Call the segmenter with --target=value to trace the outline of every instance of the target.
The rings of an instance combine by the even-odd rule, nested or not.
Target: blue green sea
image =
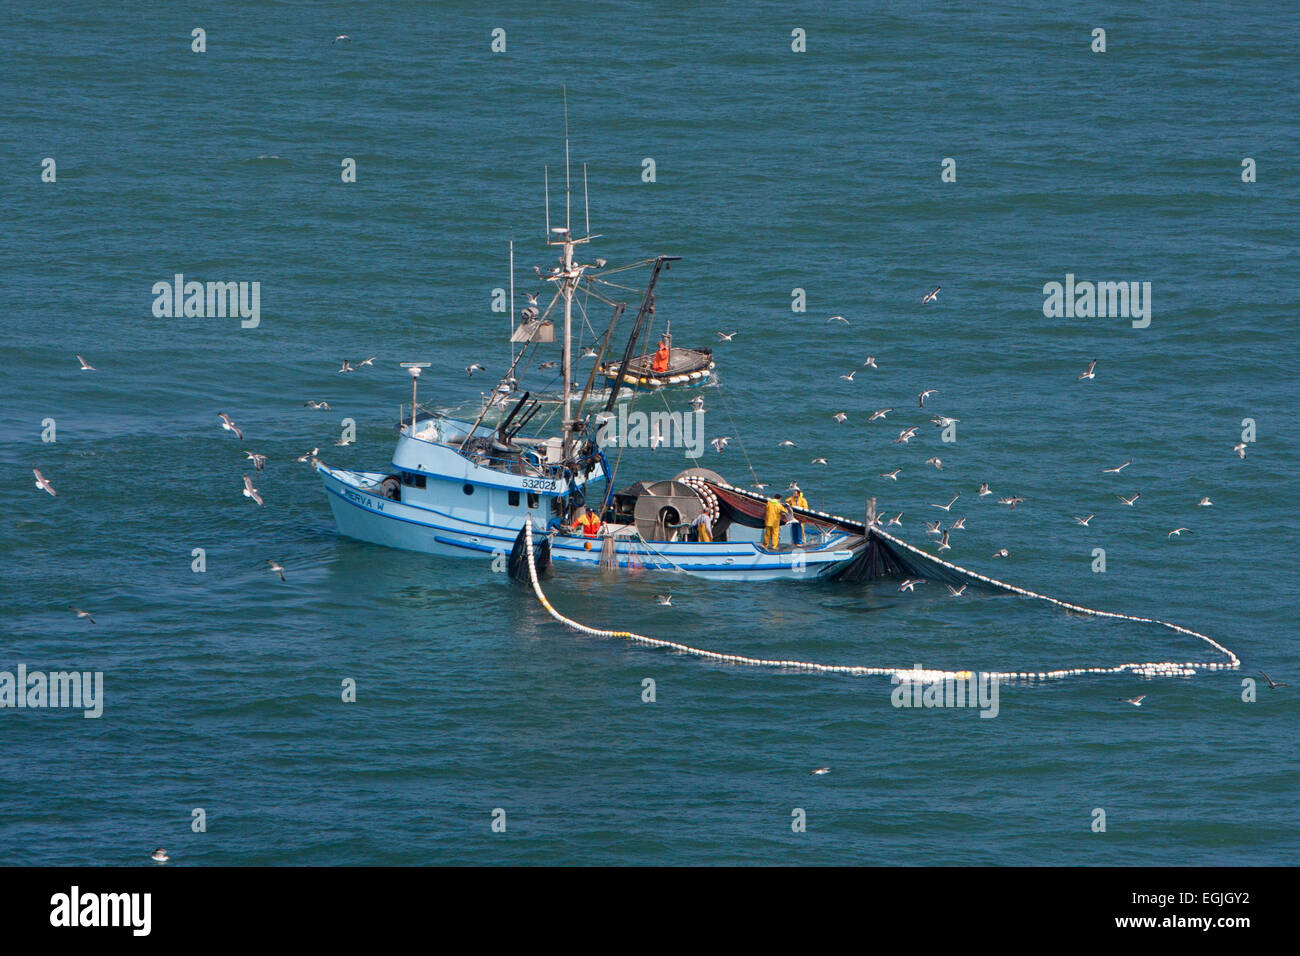
[[[1187,3],[429,3],[67,3],[7,6],[0,29],[0,329],[6,366],[0,384],[0,670],[102,672],[102,717],[72,709],[0,708],[0,863],[147,866],[156,846],[177,865],[540,865],[1203,865],[1296,863],[1300,654],[1296,638],[1297,311],[1298,14],[1293,4]],[[492,308],[514,240],[516,310],[554,260],[544,229],[562,215],[566,100],[576,221],[600,236],[590,250],[616,266],[662,253],[681,256],[657,288],[656,322],[671,321],[676,344],[714,346],[719,383],[705,390],[707,437],[735,436],[699,462],[739,485],[800,483],[813,506],[859,519],[872,496],[910,542],[933,552],[923,521],[967,517],[944,557],[978,572],[1085,606],[1168,620],[1214,637],[1242,666],[1179,678],[1096,676],[1002,686],[999,713],[893,707],[889,680],[731,666],[568,630],[488,562],[430,558],[339,537],[318,477],[292,459],[315,446],[329,465],[385,471],[410,383],[398,362],[427,361],[420,399],[440,408],[475,402],[509,363],[509,316]],[[1155,627],[1079,616],[1002,593],[801,582],[749,584],[560,568],[542,584],[557,610],[584,623],[749,656],[844,664],[1037,671],[1141,661],[1224,661],[1204,642]],[[260,283],[260,320],[154,315],[154,283],[186,279]],[[1148,326],[1121,316],[1046,316],[1044,285],[1076,281],[1150,283]],[[671,477],[692,462],[666,448],[624,453],[617,484]],[[267,455],[259,508],[240,494],[248,450]],[[955,442],[943,442],[931,416],[958,418]],[[356,443],[335,448],[345,418],[356,423]],[[220,428],[219,411],[241,425],[243,441]],[[581,334],[604,331],[603,305]]]

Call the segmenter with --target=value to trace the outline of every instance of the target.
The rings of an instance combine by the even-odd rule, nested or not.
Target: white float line
[[[747,666],[853,676],[897,677],[899,681],[932,681],[946,679],[969,679],[975,673],[968,670],[954,671],[930,669],[821,664],[807,661],[767,659],[715,652],[672,641],[650,637],[632,632],[592,628],[565,616],[555,609],[541,589],[535,566],[531,521],[525,521],[525,541],[531,585],[540,603],[552,617],[569,628],[594,636],[625,639],[637,644],[666,649],[714,661]],[[1146,623],[1160,624],[1207,641],[1230,658],[1231,663],[1211,662],[1160,662],[1130,663],[1109,667],[1074,668],[1040,671],[980,672],[1001,681],[1058,679],[1071,676],[1134,673],[1144,676],[1189,676],[1199,669],[1235,669],[1240,663],[1234,654],[1204,635],[1163,621],[1092,610],[1041,596],[949,565],[953,569],[1015,592],[1045,600],[1071,610]],[[886,535],[890,541],[902,545],[927,558],[931,556]]]

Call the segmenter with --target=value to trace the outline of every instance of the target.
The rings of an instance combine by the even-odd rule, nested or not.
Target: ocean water
[[[1275,4],[916,4],[586,4],[574,10],[536,5],[266,2],[254,7],[70,4],[12,11],[0,39],[2,401],[1,669],[103,671],[105,712],[0,710],[0,863],[141,865],[162,845],[178,864],[1277,864],[1297,861],[1298,584],[1294,554],[1297,393],[1297,11]],[[944,556],[988,575],[1092,607],[1169,619],[1212,636],[1241,656],[1242,669],[1160,680],[1094,677],[1002,687],[999,714],[894,708],[889,681],[727,667],[566,630],[487,563],[434,559],[339,538],[317,478],[291,458],[316,445],[332,465],[384,469],[408,383],[397,362],[429,361],[421,398],[444,407],[476,399],[486,376],[466,379],[469,363],[504,369],[506,317],[490,309],[515,239],[518,305],[547,265],[543,171],[549,165],[552,222],[562,215],[564,85],[576,184],[586,163],[594,254],[619,265],[661,252],[683,256],[661,283],[657,311],[682,344],[715,343],[721,384],[707,392],[707,433],[739,439],[702,462],[737,483],[800,481],[813,505],[857,517],[873,495],[913,543],[953,493],[969,525]],[[582,621],[740,654],[875,666],[1022,669],[1219,658],[1206,644],[1155,628],[1066,615],[1011,596],[875,586],[711,583],[671,576],[563,570],[544,585],[558,609]],[[179,272],[192,279],[261,282],[261,325],[225,318],[155,318],[151,287]],[[1151,322],[1044,316],[1044,284],[1080,280],[1150,282]],[[618,482],[671,476],[689,464],[678,450],[625,453]],[[245,448],[268,454],[261,510],[240,495]],[[1242,680],[1264,671],[1293,685],[1243,702]],[[1028,499],[1012,512],[974,494],[981,481]],[[935,412],[961,419],[954,444],[926,422]],[[1257,426],[1245,460],[1232,453],[1247,418]],[[356,421],[357,444],[334,449],[343,417]],[[339,363],[375,355],[375,366],[340,376]],[[218,428],[224,410],[245,429],[244,442]],[[32,467],[55,483],[57,499],[33,488]],[[906,424],[921,426],[911,445],[890,443]],[[206,30],[206,53],[190,51],[192,28]],[[1106,29],[1106,53],[1090,51],[1093,28]]]

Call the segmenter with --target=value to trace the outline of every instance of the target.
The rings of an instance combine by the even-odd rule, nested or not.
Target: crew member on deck
[[[601,522],[598,516],[588,508],[584,508],[578,518],[575,524],[575,528],[587,537],[597,537],[600,531],[601,526]]]
[[[702,511],[693,521],[692,526],[696,532],[696,541],[703,543],[709,543],[713,541],[711,531],[712,521],[708,511]]]
[[[764,547],[770,550],[777,550],[779,546],[780,527],[786,507],[779,496],[773,495],[766,504],[765,516]]]
[[[657,374],[661,374],[667,372],[669,366],[670,354],[670,349],[665,339],[661,339],[658,344],[658,349],[655,353],[652,364],[652,371]]]
[[[802,523],[792,509],[799,508],[807,510],[809,506],[807,500],[797,484],[791,483],[791,494],[787,497],[786,502],[790,506],[792,518],[791,523],[791,531],[792,543],[796,545],[803,545],[803,534]]]

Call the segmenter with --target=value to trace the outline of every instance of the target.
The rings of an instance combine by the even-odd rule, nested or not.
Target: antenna
[[[512,366],[514,359],[513,339],[514,335],[514,319],[515,315],[514,306],[514,279],[513,256],[513,239],[511,238],[509,242],[509,259],[510,275],[509,279],[510,295],[510,317],[511,339],[510,349]]]
[[[569,141],[567,111],[567,86],[563,87],[564,109],[566,173],[565,179],[566,185],[566,229],[571,227],[570,214]]]
[[[398,364],[407,369],[411,377],[413,386],[412,401],[411,436],[414,437],[416,417],[417,401],[417,389],[418,379],[421,373],[421,369],[430,367],[431,363],[427,362],[404,362]]]
[[[551,231],[549,224],[549,167],[544,166],[544,189],[546,212],[546,237],[549,241]]]
[[[583,167],[584,181],[584,202],[586,213],[586,235],[590,236],[589,205],[589,198],[587,182],[587,165],[584,161]]]

